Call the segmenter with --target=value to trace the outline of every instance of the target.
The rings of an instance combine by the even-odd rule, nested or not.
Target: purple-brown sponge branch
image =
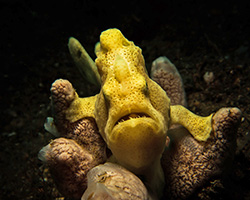
[[[56,139],[39,151],[39,159],[46,163],[51,173],[60,192],[65,196],[71,197],[76,199],[81,197],[87,186],[87,174],[89,170],[98,165],[105,162],[107,158],[106,153],[106,145],[99,133],[95,120],[92,118],[82,118],[75,122],[71,122],[66,119],[66,111],[72,102],[77,96],[74,89],[69,81],[60,79],[54,82],[51,87],[52,105],[54,111],[56,127],[59,133],[63,138]]]
[[[221,108],[213,117],[213,136],[206,142],[199,142],[190,135],[187,130],[183,128],[176,129],[172,129],[168,132],[172,142],[169,149],[164,152],[162,160],[162,165],[164,170],[166,183],[165,196],[171,198],[175,198],[186,199],[195,192],[197,188],[201,187],[205,182],[222,173],[234,156],[236,145],[236,139],[237,129],[241,120],[241,111],[237,108]]]
[[[182,79],[177,69],[173,63],[166,57],[160,57],[153,61],[151,69],[151,77],[154,81],[160,85],[167,94],[171,101],[171,105],[180,105],[187,106],[186,97]]]

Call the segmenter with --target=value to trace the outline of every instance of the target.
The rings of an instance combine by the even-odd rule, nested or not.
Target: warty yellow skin
[[[210,136],[212,130],[211,121],[212,115],[205,117],[201,117],[194,114],[182,106],[170,106],[170,101],[165,92],[159,85],[149,78],[146,70],[143,56],[140,48],[135,46],[133,42],[127,40],[118,29],[109,29],[101,33],[100,42],[96,44],[95,52],[97,57],[95,61],[101,80],[101,89],[100,93],[93,97],[81,98],[77,96],[67,111],[67,119],[74,122],[85,117],[94,117],[100,132],[108,147],[112,152],[114,161],[136,174],[145,176],[146,183],[155,193],[159,193],[164,182],[163,173],[160,164],[160,159],[165,147],[165,143],[169,126],[174,123],[178,123],[187,128],[194,138],[200,141],[206,141]]]

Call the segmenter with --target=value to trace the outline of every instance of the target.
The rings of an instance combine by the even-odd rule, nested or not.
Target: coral
[[[167,57],[159,57],[153,61],[151,69],[151,76],[152,80],[153,80],[160,85],[167,94],[171,101],[171,105],[180,105],[187,106],[186,97],[182,79],[178,71],[174,65]]]
[[[66,80],[60,79],[55,81],[52,85],[51,90],[51,94],[53,106],[53,109],[55,117],[55,124],[57,128],[60,135],[61,136],[66,138],[73,139],[93,154],[95,154],[95,157],[102,160],[106,160],[105,153],[100,153],[105,151],[106,145],[99,133],[97,126],[94,119],[90,117],[86,118],[83,117],[77,121],[71,122],[67,119],[67,111],[72,105],[72,103],[79,100],[78,95],[77,95],[70,82]],[[80,99],[81,103],[84,99]],[[87,107],[90,108],[91,106]]]
[[[170,115],[171,123],[171,128],[175,128],[179,126],[178,123],[186,127],[189,131],[197,140],[202,141],[206,141],[210,136],[211,130],[212,132],[211,119],[213,114],[207,117],[201,117],[196,115],[192,113],[188,110],[183,107],[187,106],[185,91],[183,85],[182,79],[177,69],[174,65],[168,58],[164,57],[160,57],[153,61],[151,71],[151,78],[159,84],[164,90],[167,94],[171,101]]]
[[[99,164],[97,159],[91,154],[72,139],[59,138],[54,140],[49,144],[41,149],[39,153],[39,157],[43,162],[47,164],[58,188],[64,196],[67,196],[75,198],[80,198],[85,190],[87,186],[87,181],[86,177],[89,170]]]
[[[171,140],[170,148],[164,152],[162,160],[162,165],[164,169],[166,184],[166,188],[165,192],[167,197],[185,199],[189,197],[195,190],[203,185],[213,177],[222,173],[232,160],[234,156],[236,145],[236,134],[241,118],[241,111],[236,108],[223,108],[216,112],[212,119],[213,121],[213,136],[206,142],[200,142],[196,140],[190,135],[186,129],[182,128],[174,129],[170,130],[168,134]]]
[[[99,199],[118,199],[122,200],[126,199],[141,200],[147,200],[150,198],[146,188],[140,179],[132,173],[119,165],[112,163],[108,162],[103,165],[99,165],[95,168],[91,169],[87,176],[88,178],[88,187],[83,196],[82,195],[82,200]]]
[[[66,80],[59,79],[52,84],[51,91],[52,100],[55,117],[55,123],[59,136],[63,137],[54,140],[39,152],[39,158],[47,164],[53,176],[57,186],[63,195],[76,198],[80,198],[85,190],[87,185],[87,175],[88,171],[97,165],[105,162],[107,158],[106,155],[106,145],[99,133],[94,118],[82,118],[75,122],[70,122],[66,117],[66,111],[77,96],[70,82]]]
[[[155,199],[162,196],[165,180],[167,184],[166,189],[166,196],[181,198],[186,198],[211,177],[222,169],[226,160],[230,159],[234,152],[226,150],[234,145],[235,139],[232,130],[236,131],[241,114],[237,108],[224,109],[207,117],[202,117],[194,114],[185,108],[185,94],[181,78],[175,66],[166,58],[161,58],[153,63],[152,78],[159,82],[160,86],[148,77],[140,47],[135,46],[133,42],[127,40],[118,29],[109,29],[101,33],[100,42],[96,46],[95,51],[97,58],[95,62],[101,79],[101,92],[93,97],[80,98],[69,82],[61,79],[54,82],[51,89],[53,106],[55,118],[54,123],[50,117],[46,125],[47,129],[58,133],[62,137],[53,141],[41,150],[39,156],[48,166],[54,177],[58,186],[65,195],[79,198],[86,188],[87,173],[90,178],[88,184],[90,188],[92,177],[94,177],[95,189],[99,188],[93,194],[93,189],[87,190],[83,198],[90,198],[104,194],[103,188],[108,199],[115,194],[107,187],[108,182],[102,182],[102,186],[98,183],[99,171],[105,169],[103,173],[113,172],[119,174],[116,170],[117,167],[109,164],[95,168],[89,172],[94,167],[106,161],[106,145],[111,151],[112,156],[108,159],[122,166],[136,175],[140,176],[148,191]],[[96,69],[89,57],[80,55],[76,64],[87,62],[87,71]],[[69,45],[73,56],[77,56],[77,52],[85,53],[85,51],[78,42],[77,45]],[[113,185],[117,180],[116,176],[110,179]],[[183,125],[177,128],[172,126],[175,124]],[[121,184],[128,185],[129,179]],[[172,106],[169,98],[167,94],[172,98]],[[89,76],[96,76],[96,71]],[[74,183],[73,176],[77,177]],[[167,144],[168,150],[164,150]],[[104,179],[108,179],[105,174]]]

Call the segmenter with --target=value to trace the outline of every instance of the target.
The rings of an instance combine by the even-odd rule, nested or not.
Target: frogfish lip
[[[134,131],[138,132],[138,128],[140,130],[142,126],[145,127],[149,127],[153,128],[156,134],[161,130],[159,129],[164,128],[164,122],[162,115],[156,110],[152,107],[148,106],[140,105],[133,106],[129,105],[125,108],[121,109],[117,112],[115,112],[111,114],[111,112],[104,131],[104,138],[108,145],[109,141],[109,140],[113,139],[117,137],[121,134],[123,134],[126,128],[133,128],[134,126]]]
[[[148,131],[150,130],[154,132],[156,134],[158,133],[161,126],[158,119],[156,119],[152,116],[149,114],[145,112],[141,112],[133,111],[135,112],[126,113],[116,120],[114,121],[113,125],[108,135],[109,140],[114,140],[114,138],[118,139],[121,135],[119,134],[128,134],[127,130],[132,128],[134,131],[135,132],[139,133],[143,126],[144,127],[148,127]]]
[[[107,145],[118,162],[132,170],[140,171],[140,169],[143,169],[152,164],[156,157],[160,155],[165,147],[166,134],[163,123],[161,123],[160,119],[154,118],[154,113],[150,113],[151,115],[144,112],[132,112],[128,114],[127,113],[115,121],[113,128],[107,135],[106,139]]]
[[[141,112],[133,112],[128,114],[127,114],[119,118],[115,123],[113,128],[117,125],[123,122],[125,122],[132,119],[147,118],[151,118],[147,113]]]

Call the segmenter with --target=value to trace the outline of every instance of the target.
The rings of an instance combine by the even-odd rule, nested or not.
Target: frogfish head
[[[140,48],[134,45],[134,43],[127,40],[118,29],[110,29],[101,33],[100,42],[96,46],[95,50],[97,57],[96,62],[102,81],[102,88],[96,102],[95,116],[98,127],[102,136],[111,150],[118,163],[138,174],[152,164],[156,158],[159,159],[165,147],[166,135],[169,124],[169,115],[170,101],[165,92],[153,81],[149,78],[145,67],[145,63]]]

